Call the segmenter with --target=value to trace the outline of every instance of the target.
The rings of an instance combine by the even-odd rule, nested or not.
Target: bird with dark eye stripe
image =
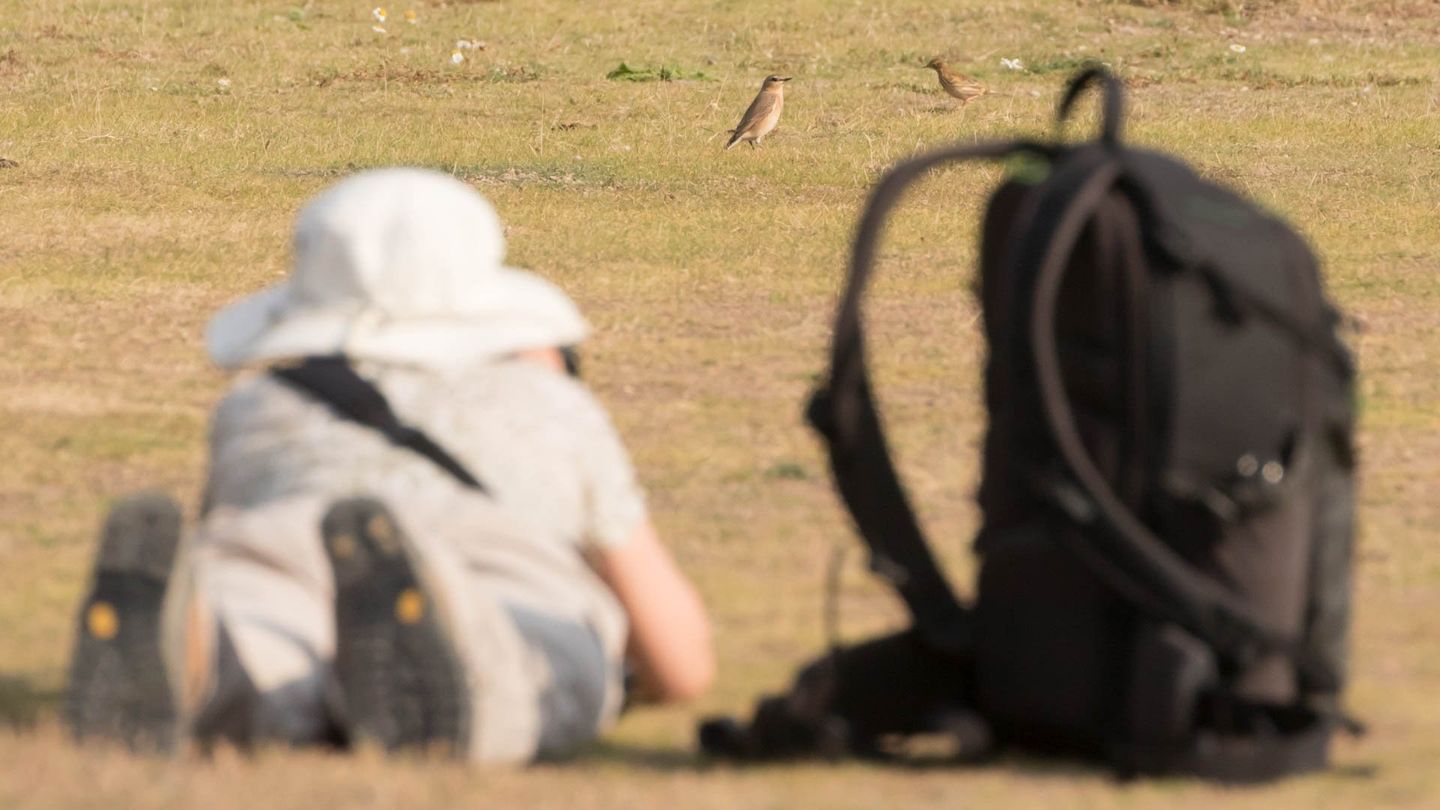
[[[764,137],[774,130],[778,124],[784,103],[784,84],[791,78],[772,75],[765,78],[759,93],[749,106],[739,123],[731,132],[731,137],[725,146],[726,150],[743,141],[748,141],[752,147],[759,146]]]

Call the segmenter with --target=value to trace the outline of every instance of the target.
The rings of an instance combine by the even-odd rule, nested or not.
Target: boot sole
[[[433,591],[425,583],[409,542],[385,506],[372,498],[341,501],[330,508],[322,523],[323,546],[334,570],[337,644],[335,670],[343,698],[345,716],[352,743],[376,744],[387,751],[436,751],[453,756],[464,756],[469,741],[470,705],[466,676]]]
[[[77,741],[118,742],[137,752],[168,752],[175,748],[179,737],[178,716],[164,661],[161,636],[162,607],[181,532],[181,511],[168,495],[142,494],[121,500],[109,512],[102,534],[91,586],[80,611],[68,679],[65,712],[66,723]]]

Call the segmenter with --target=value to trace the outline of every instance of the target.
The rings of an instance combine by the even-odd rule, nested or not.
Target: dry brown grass
[[[0,155],[19,164],[0,170],[0,760],[0,806],[449,806],[490,802],[542,807],[990,805],[1023,807],[1432,806],[1440,793],[1440,653],[1438,649],[1440,466],[1440,195],[1440,18],[1431,2],[1186,4],[955,2],[721,4],[644,0],[595,8],[553,1],[416,4],[422,22],[371,34],[367,4],[0,0]],[[699,768],[689,755],[694,714],[745,707],[820,645],[820,574],[834,544],[853,542],[798,412],[821,361],[848,236],[867,185],[887,164],[929,143],[1045,130],[1059,82],[1075,64],[1098,55],[1134,80],[1134,138],[1174,151],[1295,219],[1324,255],[1332,291],[1367,326],[1361,336],[1364,469],[1353,705],[1376,729],[1364,742],[1341,744],[1337,773],[1241,793],[1176,780],[1119,787],[1095,770],[1020,760],[974,770],[799,766],[743,771]],[[146,485],[168,488],[194,504],[207,411],[227,381],[206,365],[197,336],[214,308],[283,274],[290,217],[304,198],[354,168],[397,163],[443,167],[483,189],[507,220],[514,263],[535,268],[570,289],[598,327],[587,370],[633,448],[662,528],[714,608],[723,670],[716,694],[695,710],[637,712],[576,764],[509,773],[284,751],[167,763],[71,748],[54,724],[69,634],[99,517],[111,496]],[[962,584],[967,581],[974,443],[981,427],[974,378],[982,354],[968,293],[977,207],[994,171],[946,172],[917,193],[892,232],[873,306],[883,385],[905,469],[935,538]],[[795,74],[781,128],[762,150],[719,151],[719,138],[768,72]],[[958,113],[946,107],[917,65],[941,51],[996,91]],[[854,566],[847,576],[846,629],[851,636],[895,621],[894,603]],[[634,84],[603,79],[618,62],[702,69],[719,81]],[[460,68],[446,62],[457,38],[487,40]],[[1002,71],[999,57],[1023,58],[1026,73]]]

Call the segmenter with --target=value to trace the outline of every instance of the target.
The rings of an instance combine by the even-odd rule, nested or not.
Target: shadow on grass
[[[946,756],[906,755],[848,758],[829,763],[837,767],[855,765],[913,771],[991,772],[1002,771],[1029,779],[1070,781],[1078,777],[1111,777],[1118,785],[1130,782],[1100,762],[1021,752],[1011,749],[975,760],[961,761]],[[574,762],[654,773],[704,772],[714,770],[774,770],[788,767],[822,765],[825,760],[803,758],[791,760],[736,762],[713,759],[690,749],[636,744],[601,739],[586,747]],[[0,728],[25,731],[34,728],[41,718],[57,715],[64,696],[62,689],[37,687],[32,680],[24,677],[0,674]],[[1374,780],[1382,769],[1373,761],[1332,765],[1325,773],[1346,780]],[[340,747],[317,746],[333,753],[343,751]],[[1184,782],[1188,777],[1170,777]],[[1155,781],[1152,777],[1138,781]]]
[[[16,729],[26,729],[34,726],[42,714],[52,714],[57,711],[63,695],[59,689],[40,689],[29,679],[8,675],[0,675],[0,726]]]
[[[587,747],[577,761],[602,765],[617,765],[637,770],[668,773],[704,770],[711,764],[693,751],[679,748],[630,744],[602,739]]]
[[[669,773],[720,770],[765,770],[832,765],[836,767],[858,766],[909,771],[1009,771],[1029,777],[1070,779],[1078,776],[1103,775],[1108,772],[1104,766],[1081,760],[1033,755],[1014,751],[1000,752],[977,759],[961,761],[952,757],[902,754],[847,757],[832,761],[817,757],[803,757],[748,761],[713,758],[691,749],[637,744],[601,739],[589,744],[574,762],[604,766],[619,766],[634,770]]]
[[[1108,779],[1116,785],[1168,783],[1205,782],[1203,778],[1184,774],[1127,776],[1101,761],[1008,749],[978,760],[962,761],[938,757],[896,758],[876,762],[882,767],[926,771],[1004,772],[1032,780],[1048,780],[1071,781],[1077,778],[1096,777]],[[1379,776],[1380,768],[1374,763],[1333,764],[1314,774],[1355,781],[1369,781]],[[1302,772],[1285,778],[1302,778],[1310,774]]]
[[[937,772],[1004,772],[1030,780],[1057,780],[1067,782],[1086,777],[1108,778],[1117,785],[1147,782],[1188,782],[1195,778],[1186,776],[1126,778],[1101,762],[1009,750],[976,760],[962,761],[947,757],[911,756],[846,758],[832,763],[836,767],[860,765],[906,771]],[[577,761],[584,763],[618,766],[633,770],[659,773],[702,772],[720,769],[772,771],[792,766],[813,766],[825,760],[805,759],[753,762],[734,762],[710,759],[691,750],[623,743],[601,740],[586,749]],[[1372,780],[1379,775],[1379,767],[1373,763],[1335,764],[1321,773],[1347,780]]]

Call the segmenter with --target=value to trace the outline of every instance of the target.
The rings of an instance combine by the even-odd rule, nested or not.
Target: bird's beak
[[[790,81],[792,77],[777,77],[777,81],[780,82],[786,82]]]

